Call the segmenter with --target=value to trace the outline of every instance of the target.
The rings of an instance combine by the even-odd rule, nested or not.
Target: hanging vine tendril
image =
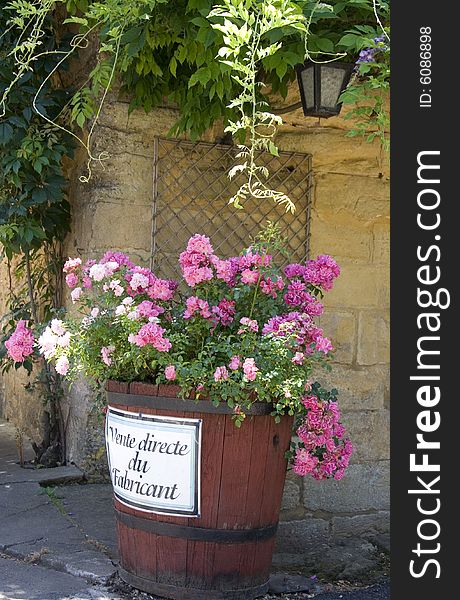
[[[218,53],[218,60],[231,67],[231,77],[241,86],[241,93],[227,107],[238,110],[240,117],[238,121],[230,121],[225,131],[237,137],[248,137],[249,145],[242,144],[238,145],[239,151],[235,158],[245,160],[234,166],[229,173],[230,180],[237,174],[246,174],[247,180],[228,202],[238,208],[242,208],[242,203],[249,197],[260,199],[270,199],[285,207],[286,211],[294,212],[296,206],[287,195],[280,191],[270,189],[265,183],[269,176],[268,168],[258,164],[259,153],[266,151],[277,157],[279,152],[273,140],[278,127],[282,122],[282,118],[266,110],[267,104],[260,96],[257,90],[265,84],[257,79],[263,59],[275,54],[282,46],[281,42],[270,42],[268,34],[278,29],[289,28],[305,33],[305,20],[297,5],[286,0],[274,0],[252,5],[248,2],[237,2],[233,0],[223,0],[222,5],[215,7],[208,16],[213,28],[223,33],[223,43]]]
[[[76,34],[70,41],[70,50],[61,50],[39,51],[45,32],[45,22],[55,8],[55,4],[66,0],[34,0],[30,2],[11,1],[5,8],[14,11],[8,31],[15,28],[20,28],[21,32],[15,46],[10,53],[14,57],[17,68],[11,81],[4,91],[0,99],[0,118],[5,115],[7,99],[13,88],[28,71],[32,70],[34,61],[47,56],[62,56],[43,80],[33,98],[32,105],[35,112],[50,125],[68,134],[80,144],[86,151],[88,158],[86,165],[87,172],[79,177],[80,182],[88,183],[92,176],[92,165],[96,162],[103,166],[103,162],[109,158],[109,154],[104,150],[97,155],[93,155],[92,144],[93,135],[101,114],[108,93],[115,77],[124,27],[111,28],[112,36],[111,41],[114,45],[112,61],[109,76],[94,114],[85,140],[67,127],[48,117],[39,105],[39,96],[46,85],[62,66],[77,51],[87,48],[90,36],[93,32],[101,29],[113,16],[108,11],[104,18],[97,20],[90,26],[87,19],[72,17],[66,21],[88,26],[85,32]],[[112,48],[106,44],[103,48],[106,52]]]

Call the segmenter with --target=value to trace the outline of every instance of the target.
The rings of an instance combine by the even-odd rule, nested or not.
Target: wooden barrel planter
[[[109,409],[125,411],[134,415],[151,415],[201,420],[201,466],[200,513],[198,517],[174,516],[141,510],[128,505],[115,495],[114,499],[117,522],[120,566],[120,575],[127,583],[146,592],[180,600],[243,600],[252,599],[266,594],[286,472],[285,453],[289,446],[292,430],[292,417],[283,417],[278,425],[269,414],[271,407],[265,403],[255,403],[240,429],[234,425],[231,410],[223,403],[217,407],[207,400],[185,401],[177,397],[178,387],[171,385],[129,384],[109,382],[107,389]]]

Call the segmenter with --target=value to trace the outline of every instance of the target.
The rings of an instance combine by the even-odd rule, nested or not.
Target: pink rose
[[[53,333],[59,336],[64,335],[66,332],[63,321],[58,319],[53,319],[50,326]]]
[[[256,320],[253,320],[247,317],[244,317],[240,319],[240,324],[241,324],[249,329],[249,331],[254,332],[258,332],[259,326],[258,328],[258,324]],[[245,329],[241,329],[237,332],[239,333],[243,333]]]
[[[113,361],[112,362],[111,354],[114,352],[115,348],[112,344],[111,346],[101,348],[101,354],[102,360],[107,366],[111,366]]]
[[[255,359],[253,358],[246,358],[243,364],[243,368],[244,374],[247,380],[251,381],[255,380],[257,375],[258,369],[255,363]]]
[[[259,278],[259,273],[255,271],[251,271],[250,269],[244,269],[241,275],[241,281],[244,283],[251,284],[256,284]]]
[[[78,284],[78,278],[76,274],[72,272],[71,272],[67,274],[65,279],[68,286],[68,287],[72,289],[73,288]]]
[[[170,381],[174,381],[176,378],[176,373],[175,366],[173,365],[168,365],[165,369],[165,378]]]
[[[241,360],[239,356],[236,355],[232,357],[229,364],[229,368],[232,370],[237,370],[241,365]]]
[[[92,282],[90,277],[88,276],[84,276],[82,281],[83,283],[83,287],[87,289],[90,289],[92,286]]]
[[[108,270],[107,270],[106,266],[107,265],[95,263],[97,264],[92,265],[89,270],[89,277],[95,281],[102,281],[107,274]]]
[[[315,349],[320,352],[327,354],[328,352],[333,350],[333,347],[329,339],[321,336],[318,336],[316,340]]]
[[[76,259],[69,258],[65,263],[63,269],[64,272],[67,273],[71,271],[76,268],[82,264],[82,262],[80,258],[74,258]]]
[[[15,330],[8,340],[4,343],[7,349],[9,357],[16,362],[22,362],[33,353],[34,336],[31,330],[26,327],[26,323],[24,320],[20,320],[17,325]]]
[[[80,299],[82,293],[82,289],[81,287],[77,287],[72,290],[71,295],[72,302],[74,303]]]
[[[296,352],[294,357],[292,358],[292,362],[295,364],[302,365],[305,357],[304,353],[300,352]]]
[[[214,373],[214,379],[216,382],[222,380],[227,380],[229,376],[227,369],[225,366],[221,366],[217,367]]]
[[[69,361],[66,355],[63,355],[57,360],[55,368],[57,373],[58,373],[64,376],[66,375],[68,371],[70,366]]]

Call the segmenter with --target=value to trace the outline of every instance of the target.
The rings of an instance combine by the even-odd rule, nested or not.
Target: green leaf
[[[173,76],[176,77],[177,65],[177,61],[174,56],[173,56],[170,61],[169,65],[169,69]]]
[[[5,145],[12,139],[14,131],[12,127],[9,123],[5,122],[1,123],[0,124],[0,143],[1,145]]]
[[[277,146],[271,141],[269,141],[269,145],[268,147],[270,154],[272,154],[274,156],[279,156],[279,152]]]
[[[19,128],[24,129],[28,126],[25,120],[19,116],[13,115],[8,118],[8,122],[15,126]]]
[[[196,71],[190,78],[188,86],[190,88],[199,83],[204,86],[208,83],[211,78],[211,69],[208,67],[202,67]]]
[[[89,25],[88,24],[88,20],[85,18],[75,16],[71,16],[63,21],[64,24],[68,24],[72,23],[79,24],[85,26]]]
[[[361,37],[356,35],[356,34],[349,33],[347,34],[346,34],[339,40],[338,45],[348,47],[346,48],[356,49],[356,47],[360,45],[361,41]]]
[[[83,113],[81,112],[80,111],[77,115],[75,120],[80,128],[83,128],[85,121],[85,117]]]
[[[334,45],[332,41],[328,38],[317,38],[316,40],[316,44],[319,49],[324,52],[331,53],[335,52],[334,51]]]

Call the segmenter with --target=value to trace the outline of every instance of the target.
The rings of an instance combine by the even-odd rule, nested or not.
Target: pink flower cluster
[[[312,316],[319,316],[323,311],[323,305],[314,298],[307,290],[307,285],[305,282],[298,279],[294,279],[289,282],[287,291],[284,296],[285,303],[289,306],[296,307],[300,310]]]
[[[314,479],[319,480],[333,477],[337,480],[342,478],[347,467],[353,450],[351,440],[344,439],[345,429],[340,422],[340,412],[336,402],[321,400],[314,395],[308,395],[303,398],[302,402],[306,409],[307,413],[301,425],[297,430],[297,434],[303,446],[298,448],[295,456],[293,469],[296,474],[303,476],[310,474]]]
[[[245,378],[249,381],[253,381],[257,378],[256,377],[259,370],[255,362],[255,358],[246,358],[243,363],[243,370]]]
[[[111,356],[112,354],[115,350],[115,346],[111,345],[110,346],[101,348],[101,356],[102,360],[107,366],[111,366],[113,361]]]
[[[177,287],[177,283],[169,280],[158,279],[148,268],[136,266],[134,268],[130,268],[126,274],[125,279],[128,283],[127,293],[133,297],[140,294],[147,294],[149,298],[154,300],[165,301],[171,300]]]
[[[216,258],[213,253],[213,248],[208,237],[202,235],[196,234],[189,239],[186,250],[180,254],[179,262],[185,280],[190,287],[194,287],[203,282],[213,278],[213,272],[211,267]]]
[[[173,381],[176,379],[177,373],[176,375],[176,370],[174,365],[168,365],[165,369],[165,378],[169,381]]]
[[[259,327],[257,321],[249,318],[248,317],[244,317],[240,319],[240,324],[243,326],[238,330],[238,334],[241,334],[247,331],[254,333],[258,333]]]
[[[274,278],[268,276],[264,276],[261,280],[259,285],[262,292],[267,295],[271,296],[276,299],[277,297],[277,292],[283,290],[285,286],[284,282],[282,277],[278,276]]]
[[[236,310],[235,307],[235,301],[226,299],[222,299],[217,306],[213,306],[212,309],[213,318],[216,324],[219,323],[226,327],[233,322]]]
[[[80,258],[74,258],[76,259],[69,258],[65,263],[63,269],[63,273],[67,273],[71,272],[77,268],[82,264],[82,262]]]
[[[239,269],[239,257],[232,257],[226,260],[222,260],[218,259],[213,261],[214,266],[216,270],[216,274],[217,278],[227,283],[230,287],[234,287]]]
[[[272,334],[279,337],[294,337],[295,341],[294,348],[297,352],[301,352],[307,355],[311,355],[315,351],[321,352],[326,354],[333,349],[331,342],[328,338],[323,337],[323,330],[314,324],[312,318],[309,314],[294,311],[289,313],[271,318],[264,326],[262,332],[265,335]]]
[[[306,266],[294,263],[287,266],[284,271],[287,279],[301,278],[306,282],[322,288],[329,291],[333,286],[333,282],[340,274],[340,268],[334,259],[328,255],[319,255],[316,259],[307,261]]]
[[[140,303],[137,307],[137,311],[140,317],[148,318],[156,318],[161,314],[165,312],[165,309],[157,305],[150,301],[145,300]]]
[[[124,266],[130,268],[128,269],[132,269],[136,266],[134,264],[127,255],[121,252],[111,251],[107,251],[104,255],[100,262],[104,264],[108,262],[116,262],[120,268]]]
[[[239,369],[241,364],[243,368],[243,373],[246,381],[254,381],[256,378],[259,371],[254,358],[246,358],[243,363],[241,363],[241,360],[239,356],[233,356],[230,361],[228,366],[233,372]],[[216,382],[224,380],[228,380],[229,376],[229,372],[226,366],[223,365],[216,368],[214,374],[214,379]]]
[[[164,337],[165,330],[156,323],[150,322],[142,326],[137,334],[130,334],[128,341],[140,347],[143,347],[150,344],[157,350],[160,352],[168,352],[171,348],[171,343],[169,339]]]
[[[212,316],[208,302],[199,298],[195,296],[192,296],[186,299],[186,309],[184,313],[184,319],[189,319],[193,317],[197,313],[203,317],[203,318],[208,319]]]
[[[7,348],[7,353],[10,358],[16,362],[24,362],[25,359],[33,353],[34,340],[34,336],[31,330],[27,328],[25,320],[20,320],[17,324],[15,331],[13,333],[5,343],[5,347]]]
[[[69,258],[64,265],[67,286],[72,290],[71,295],[73,302],[79,301],[84,289],[92,288],[94,282],[101,282],[123,268],[125,269],[124,281],[128,284],[126,291],[132,298],[143,293],[155,301],[171,301],[178,284],[173,281],[157,278],[149,269],[134,265],[127,255],[123,253],[110,251],[105,254],[99,263],[93,260],[88,260],[79,272],[82,262],[80,258],[73,259]],[[104,291],[112,290],[115,296],[121,296],[124,291],[121,278],[104,283],[103,287]]]
[[[215,371],[214,374],[214,380],[217,382],[223,380],[227,380],[229,376],[228,369],[224,366],[218,366]]]
[[[201,299],[196,296],[191,296],[186,301],[186,309],[183,315],[184,319],[189,319],[198,314],[205,319],[209,320],[213,325],[213,330],[219,323],[224,326],[228,326],[233,322],[235,313],[235,302],[224,298],[215,306],[210,307],[209,303],[205,300]]]
[[[190,238],[186,250],[181,253],[179,261],[184,278],[189,286],[194,287],[199,284],[213,279],[214,275],[231,287],[236,286],[238,274],[242,283],[248,285],[254,285],[259,283],[262,292],[275,298],[278,290],[284,289],[284,282],[282,277],[271,278],[261,273],[260,267],[268,267],[272,261],[272,256],[255,252],[250,248],[243,255],[222,260],[215,255],[209,237],[197,234]]]

